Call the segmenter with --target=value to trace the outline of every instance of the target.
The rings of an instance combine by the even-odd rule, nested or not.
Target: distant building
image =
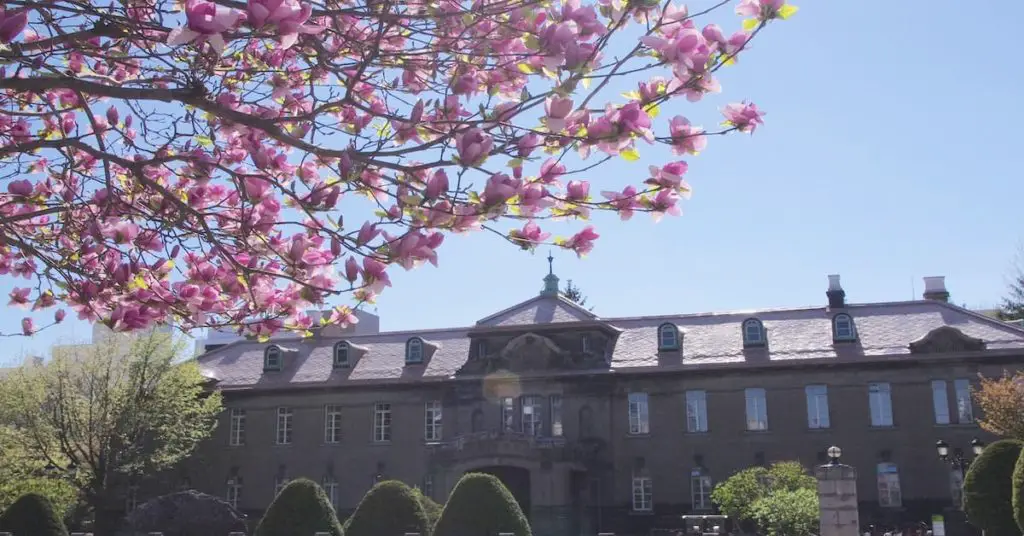
[[[231,343],[247,340],[234,329],[220,328],[222,329],[207,329],[205,336],[197,338],[196,347],[196,353],[200,354],[218,349]],[[379,333],[380,325],[380,319],[377,315],[361,310],[356,310],[355,314],[359,322],[339,332],[348,335],[369,335]],[[319,311],[311,311],[307,313],[315,322],[319,322],[323,313]]]
[[[218,427],[183,476],[199,490],[223,497],[254,517],[260,515],[285,483],[300,476],[320,481],[343,518],[376,480],[394,478],[419,487],[441,502],[464,472],[483,471],[500,476],[523,506],[538,536],[611,532],[622,535],[647,534],[651,528],[678,528],[681,514],[712,512],[711,488],[741,468],[795,458],[808,466],[824,463],[828,446],[841,446],[844,462],[857,468],[862,525],[918,522],[945,511],[953,520],[962,486],[961,474],[937,458],[934,445],[939,438],[969,454],[971,438],[992,439],[978,428],[969,388],[979,377],[1021,368],[1024,345],[1023,329],[951,304],[943,277],[926,278],[923,300],[849,304],[838,276],[830,276],[824,303],[801,308],[635,317],[600,317],[559,295],[558,278],[549,272],[540,294],[465,327],[362,334],[325,329],[308,339],[236,340],[196,358],[224,397],[225,409]]]

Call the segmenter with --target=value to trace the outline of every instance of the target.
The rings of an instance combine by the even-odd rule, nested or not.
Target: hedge
[[[402,536],[407,533],[419,533],[424,536],[429,536],[431,529],[430,521],[413,489],[399,481],[390,480],[378,483],[365,495],[345,525],[345,536]]]
[[[342,530],[328,496],[315,482],[307,479],[297,479],[286,485],[273,501],[257,526],[254,536],[313,536],[318,532],[326,532],[333,536],[342,536]]]
[[[982,453],[970,466],[964,482],[964,508],[970,523],[992,535],[1007,536],[1020,535],[1013,509],[1014,488],[1013,479],[1023,443],[1015,440],[1000,440],[986,447]]]
[[[26,494],[14,502],[0,517],[0,531],[9,532],[16,536],[68,536],[68,532],[62,521],[55,511],[52,502],[42,495],[34,494]]]
[[[530,526],[519,505],[514,497],[498,478],[490,474],[470,473],[463,476],[453,490],[434,529],[434,536],[493,536],[499,533],[512,533],[518,536],[532,536]]]

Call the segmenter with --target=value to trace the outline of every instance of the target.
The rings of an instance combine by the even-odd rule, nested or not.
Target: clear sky
[[[684,215],[655,224],[644,214],[625,224],[606,214],[594,222],[602,237],[586,259],[555,251],[555,273],[580,285],[598,315],[619,316],[819,305],[825,303],[826,274],[840,273],[850,302],[903,300],[922,293],[921,276],[945,275],[953,301],[975,307],[995,305],[1003,293],[1015,253],[1024,238],[1021,126],[1024,122],[1024,60],[1017,53],[1019,23],[1009,1],[938,2],[801,0],[797,16],[768,28],[736,65],[722,72],[723,94],[696,104],[677,103],[663,109],[658,122],[680,113],[712,129],[719,121],[717,108],[727,102],[750,98],[767,112],[766,124],[754,134],[713,138],[704,154],[688,158],[694,197],[683,205]],[[449,237],[440,250],[440,266],[391,273],[395,288],[384,293],[376,306],[383,330],[466,326],[489,314],[535,295],[547,270],[546,249],[531,256],[488,234]],[[646,163],[670,162],[667,152],[641,148],[641,162],[616,161],[591,173],[592,193],[646,179]],[[0,361],[45,351],[54,341],[87,338],[91,329],[78,321],[29,339],[9,338]],[[24,311],[7,309],[0,316],[2,331],[14,330]],[[739,20],[729,10],[714,18],[729,32],[738,28]],[[691,11],[710,3],[691,2]]]

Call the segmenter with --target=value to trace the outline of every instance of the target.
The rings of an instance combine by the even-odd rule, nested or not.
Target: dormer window
[[[476,358],[482,358],[486,357],[488,348],[486,340],[478,340],[476,343]]]
[[[419,364],[423,362],[423,340],[417,337],[415,337],[408,340],[406,344],[406,364]]]
[[[680,336],[678,327],[670,323],[664,323],[658,329],[658,345],[659,351],[674,350],[678,350],[680,346]]]
[[[280,348],[277,345],[268,347],[265,351],[264,362],[264,370],[271,371],[279,371],[282,367],[282,353]]]
[[[345,368],[349,367],[349,357],[350,345],[346,342],[342,341],[337,343],[334,345],[333,360],[334,367],[339,368]]]
[[[745,347],[758,346],[764,346],[766,341],[766,336],[764,327],[761,321],[755,318],[751,318],[743,321],[743,341]]]
[[[583,334],[581,337],[581,349],[582,353],[586,354],[591,352],[590,337],[588,334]]]
[[[834,316],[832,321],[834,341],[841,342],[856,341],[856,330],[851,316],[845,313],[841,313]]]

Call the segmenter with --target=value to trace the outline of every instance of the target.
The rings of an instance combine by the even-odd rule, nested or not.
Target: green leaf
[[[525,63],[521,63],[517,65],[519,71],[525,74],[534,74],[536,71],[529,65]]]
[[[746,19],[742,22],[742,26],[743,30],[749,32],[754,30],[760,23],[759,19],[753,18],[749,18],[751,19]]]
[[[778,19],[786,20],[794,15],[798,11],[799,7],[794,5],[786,4],[779,8],[778,13]]]
[[[640,156],[638,150],[634,147],[632,147],[627,149],[620,152],[620,155],[624,160],[632,162],[633,161],[639,160]]]
[[[204,136],[196,136],[195,141],[204,147],[210,148],[214,145],[212,140],[208,137]]]

